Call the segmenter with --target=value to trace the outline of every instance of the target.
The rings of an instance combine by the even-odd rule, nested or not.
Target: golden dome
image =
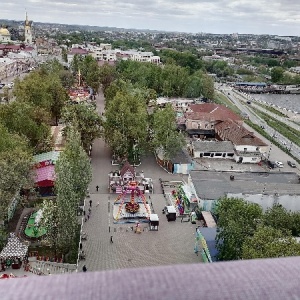
[[[5,28],[0,28],[0,35],[5,36],[10,36],[10,32]]]

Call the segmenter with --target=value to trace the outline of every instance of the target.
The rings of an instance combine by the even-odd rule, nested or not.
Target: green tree
[[[43,152],[50,151],[52,147],[52,142],[50,129],[49,122],[49,114],[42,108],[33,106],[29,103],[15,101],[7,105],[0,106],[0,122],[11,132],[16,133],[29,141],[29,145],[34,149],[34,153],[38,153]]]
[[[66,123],[71,126],[76,128],[79,132],[81,137],[81,141],[82,145],[86,152],[88,152],[90,146],[96,138],[101,137],[101,127],[102,121],[100,116],[96,110],[93,106],[87,105],[84,103],[79,103],[75,105],[70,104],[65,106],[63,110],[63,118]]]
[[[288,231],[292,230],[293,224],[291,213],[286,210],[282,205],[278,204],[272,206],[272,208],[268,208],[265,213],[263,217],[263,222],[265,226],[273,227],[274,228],[283,231]]]
[[[18,135],[10,133],[7,128],[0,124],[0,170],[1,168],[0,177],[0,220],[6,223],[7,219],[7,208],[18,191],[24,186],[31,188],[33,185],[33,179],[31,171],[32,167],[32,154],[26,140]],[[0,241],[2,241],[1,237]]]
[[[103,89],[104,94],[106,90],[109,86],[110,86],[113,81],[117,79],[118,75],[115,66],[112,66],[107,63],[100,67],[99,72],[100,81]]]
[[[58,213],[58,207],[56,201],[57,200],[50,200],[48,199],[43,201],[41,208],[43,211],[43,216],[39,225],[41,227],[45,228],[46,230],[46,239],[47,241],[55,251],[55,255],[57,254],[58,248],[58,226],[59,222]]]
[[[147,148],[147,144],[148,120],[146,104],[146,100],[139,95],[133,93],[131,89],[126,91],[117,92],[116,96],[108,103],[105,114],[105,120],[103,125],[104,129],[104,136],[106,141],[111,147],[114,154],[123,159],[123,158],[127,159],[129,154],[134,147],[138,147],[139,151],[143,151]]]
[[[62,57],[63,61],[67,63],[68,61],[67,55],[67,51],[66,48],[62,48]]]
[[[250,203],[238,198],[230,198],[224,197],[219,200],[216,210],[219,231],[216,239],[219,252],[218,256],[220,260],[236,260],[242,258],[242,246],[247,237],[251,237],[255,233],[257,226],[261,221],[262,217],[262,208],[258,204]]]
[[[163,151],[164,157],[167,161],[179,152],[182,148],[184,144],[184,138],[182,134],[177,131],[176,118],[175,113],[171,105],[167,105],[165,108],[156,110],[153,115],[152,134],[151,138],[152,140],[152,146],[154,151],[159,150]]]
[[[204,74],[201,81],[201,88],[203,97],[209,99],[213,99],[214,97],[214,83],[213,79],[209,76],[205,74]]]
[[[300,256],[300,245],[291,235],[291,234],[272,227],[266,226],[259,226],[256,231],[252,237],[247,237],[243,244],[242,251],[242,258],[245,259],[270,258],[282,257],[293,256]]]
[[[277,83],[281,81],[283,77],[284,73],[284,69],[281,67],[273,67],[271,71],[271,78],[272,82]]]
[[[63,107],[64,107],[66,103],[69,99],[69,97],[65,89],[62,85],[61,82],[58,77],[51,77],[53,78],[49,80],[48,84],[47,91],[51,96],[50,110],[52,117],[55,121],[55,122],[56,127],[58,125],[58,121],[61,116]]]
[[[40,72],[32,72],[25,77],[23,81],[16,80],[14,90],[14,94],[17,102],[26,102],[31,104],[36,107],[41,107],[46,111],[50,112],[51,100],[51,95],[47,92],[48,84],[47,79],[47,75],[45,75],[45,69]]]
[[[80,63],[79,65],[82,77],[85,83],[89,86],[95,91],[97,92],[99,88],[100,84],[100,70],[96,59],[94,59],[91,55],[87,55]]]
[[[81,146],[81,141],[79,133],[74,128],[70,128],[68,134],[66,147],[64,152],[60,156],[55,166],[56,178],[55,187],[57,195],[58,227],[57,225],[58,235],[58,247],[66,254],[74,244],[78,227],[77,213],[78,205],[85,197],[87,188],[91,180],[92,176],[91,167],[88,156]]]

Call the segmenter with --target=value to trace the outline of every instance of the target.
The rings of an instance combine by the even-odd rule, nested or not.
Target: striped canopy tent
[[[2,250],[0,254],[0,258],[2,259],[6,259],[19,258],[23,260],[26,256],[28,251],[28,245],[23,244],[19,239],[14,233],[10,233],[7,244],[6,245]]]
[[[49,187],[54,186],[55,176],[55,167],[54,165],[50,165],[42,168],[36,169],[36,174],[35,183],[40,187]]]

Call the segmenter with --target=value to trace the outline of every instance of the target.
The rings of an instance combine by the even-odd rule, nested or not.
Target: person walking
[[[82,272],[87,272],[87,269],[85,264],[82,269],[84,271]]]
[[[110,239],[110,243],[113,243],[113,236],[111,236]]]
[[[82,245],[81,241],[79,246],[80,248],[80,250],[82,250],[83,245]]]
[[[90,207],[92,207],[92,200],[89,200]]]
[[[96,191],[98,192],[99,188],[98,184],[96,187]]]

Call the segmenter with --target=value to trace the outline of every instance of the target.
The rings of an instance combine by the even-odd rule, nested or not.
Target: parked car
[[[296,164],[295,163],[291,161],[287,161],[287,163],[290,167],[295,168],[296,168]]]
[[[279,161],[275,161],[276,166],[280,168],[283,168],[284,166],[284,164],[283,163]]]

